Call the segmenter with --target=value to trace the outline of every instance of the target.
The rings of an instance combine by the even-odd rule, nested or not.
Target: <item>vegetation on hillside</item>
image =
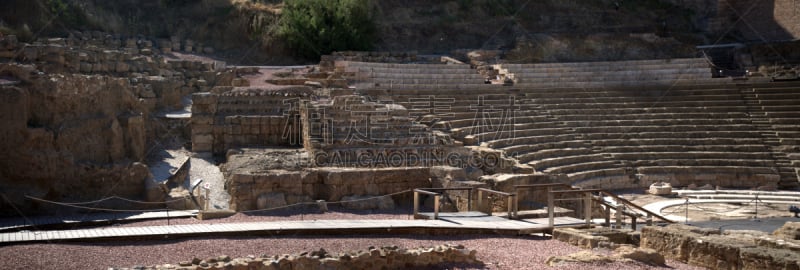
[[[299,56],[311,59],[319,58],[320,55],[328,54],[333,51],[352,50],[371,50],[374,41],[375,29],[370,0],[286,0],[282,11],[279,32],[289,47]]]

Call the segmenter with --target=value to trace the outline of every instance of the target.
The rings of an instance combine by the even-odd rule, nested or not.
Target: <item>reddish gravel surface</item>
[[[407,248],[445,244],[459,244],[478,251],[478,258],[487,264],[483,266],[447,266],[446,269],[533,269],[552,268],[544,264],[547,257],[574,253],[582,249],[565,243],[541,237],[517,237],[486,235],[443,236],[382,236],[289,236],[256,238],[243,236],[239,238],[203,238],[187,240],[178,240],[99,243],[29,244],[0,246],[0,269],[107,269],[111,267],[131,267],[139,265],[173,264],[196,257],[201,259],[225,255],[236,257],[289,254],[325,248],[328,252],[344,252],[365,249],[370,246],[387,246],[394,245]],[[169,224],[220,223],[296,220],[369,219],[410,219],[410,209],[401,208],[391,211],[364,211],[344,210],[331,206],[332,212],[320,214],[312,210],[275,212],[258,215],[237,214],[228,218],[202,221],[191,218],[172,219]],[[612,264],[570,264],[554,267],[558,269],[667,269],[635,263],[616,263]],[[150,220],[112,226],[156,226],[167,225],[167,220]],[[678,269],[703,269],[672,261],[668,261],[668,267]]]
[[[485,266],[450,266],[444,268],[455,269],[533,269],[551,268],[544,264],[547,258],[554,255],[564,255],[581,250],[566,243],[539,237],[520,237],[467,235],[465,236],[383,236],[367,237],[361,236],[339,237],[303,237],[231,238],[201,239],[177,241],[162,241],[71,244],[31,244],[0,247],[0,269],[107,269],[111,267],[132,267],[138,265],[153,265],[190,260],[195,257],[203,259],[223,255],[238,257],[296,253],[324,248],[330,252],[342,252],[364,249],[370,246],[384,246],[393,245],[409,248],[424,246],[432,246],[446,243],[461,244],[477,251],[478,258],[484,262]],[[637,263],[588,264],[566,264],[554,268],[561,269],[701,269],[668,260],[668,267],[653,267]]]
[[[252,213],[248,214],[238,213],[230,217],[221,219],[205,220],[205,221],[192,218],[187,218],[173,219],[169,220],[169,225],[212,223],[259,222],[265,222],[295,220],[319,220],[372,219],[412,219],[411,210],[403,208],[390,211],[350,210],[343,210],[333,206],[328,206],[331,211],[323,214],[317,213],[313,210],[287,211],[272,211],[268,213]],[[144,226],[160,226],[167,225],[167,220],[162,219],[160,220],[151,220],[134,222],[116,225],[115,226],[133,227]]]

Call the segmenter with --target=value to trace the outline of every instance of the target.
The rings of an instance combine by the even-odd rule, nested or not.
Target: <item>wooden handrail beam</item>
[[[477,190],[486,192],[491,193],[492,193],[505,196],[513,196],[516,194],[504,192],[484,188],[477,188]]]
[[[440,193],[438,193],[421,189],[414,189],[415,194],[416,193],[419,193],[427,195],[440,195]]]
[[[664,217],[658,214],[648,210],[640,206],[633,203],[626,199],[620,197],[608,191],[602,190],[599,191],[599,192],[607,195],[613,198],[619,202],[623,203],[640,211],[644,212],[649,215],[665,221],[669,223],[675,223],[675,222]]]
[[[570,185],[562,183],[550,183],[546,184],[535,184],[519,185],[515,185],[514,187],[515,189],[528,188],[538,188],[555,187],[562,186],[572,188],[574,187]]]
[[[550,193],[567,194],[578,193],[597,192],[601,192],[605,190],[599,189],[578,189],[576,190],[556,190],[550,191]]]

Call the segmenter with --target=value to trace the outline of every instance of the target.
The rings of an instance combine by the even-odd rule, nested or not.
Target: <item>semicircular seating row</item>
[[[800,135],[800,88],[772,84],[742,90],[727,79],[711,79],[706,66],[705,77],[701,77],[698,59],[675,59],[596,63],[550,64],[506,66],[507,70],[516,69],[517,80],[524,83],[511,86],[475,84],[469,87],[455,82],[430,87],[426,84],[410,83],[401,87],[370,83],[362,92],[374,100],[404,105],[411,115],[434,115],[438,120],[432,127],[447,131],[466,145],[480,145],[501,150],[539,172],[549,174],[563,182],[605,188],[642,187],[658,181],[669,181],[674,185],[709,184],[729,187],[779,184],[784,188],[797,187],[797,155],[787,155],[779,150],[798,146]],[[378,68],[394,77],[408,76],[417,79],[455,77],[471,72],[478,74],[464,65],[411,65],[350,62],[348,67],[362,71],[367,69],[374,80]],[[613,78],[622,83],[612,86],[591,83],[576,87],[565,84],[553,84],[536,81],[540,72],[549,73],[569,72],[593,74],[587,78]],[[691,76],[673,75],[669,78],[684,78],[666,85],[642,79],[642,73],[630,72],[638,68],[659,71],[672,70],[676,73],[689,68]]]

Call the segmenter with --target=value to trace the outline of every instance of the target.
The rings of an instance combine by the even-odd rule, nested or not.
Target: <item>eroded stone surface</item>
[[[239,258],[231,258],[225,255],[203,260],[196,258],[191,261],[180,262],[181,269],[235,269],[274,270],[282,269],[295,270],[338,269],[409,269],[449,264],[459,264],[480,267],[484,265],[476,256],[476,251],[467,249],[463,246],[442,245],[434,247],[409,249],[392,246],[377,248],[371,247],[367,250],[363,250],[344,253],[330,253],[323,249],[297,254],[266,257],[268,256]],[[171,269],[176,266],[170,264],[152,266],[136,269]]]

